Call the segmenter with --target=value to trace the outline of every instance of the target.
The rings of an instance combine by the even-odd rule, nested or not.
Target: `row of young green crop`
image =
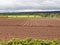
[[[60,40],[48,40],[36,39],[29,38],[23,39],[14,38],[8,41],[4,41],[0,42],[0,45],[60,45]]]

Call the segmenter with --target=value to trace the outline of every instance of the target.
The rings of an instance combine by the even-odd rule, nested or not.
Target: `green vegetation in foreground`
[[[60,40],[47,40],[35,39],[30,38],[22,39],[14,38],[8,41],[4,41],[0,42],[0,45],[60,45]]]
[[[43,13],[39,13],[41,14],[20,14],[12,15],[14,14],[9,15],[11,14],[6,14],[4,15],[0,14],[0,18],[60,18],[60,13],[45,13],[47,14]]]

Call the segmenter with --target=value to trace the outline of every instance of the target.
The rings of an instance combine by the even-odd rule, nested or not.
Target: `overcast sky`
[[[60,10],[60,0],[0,0],[0,10]]]

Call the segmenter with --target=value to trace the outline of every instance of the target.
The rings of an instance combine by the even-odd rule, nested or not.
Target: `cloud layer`
[[[34,10],[60,10],[60,0],[0,0],[0,10],[31,10],[29,9]]]

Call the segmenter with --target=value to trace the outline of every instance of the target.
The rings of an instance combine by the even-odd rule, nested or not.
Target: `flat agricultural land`
[[[51,19],[53,18],[49,19],[50,18],[0,18],[0,40],[7,40],[11,38],[27,38],[28,37],[40,39],[49,39],[60,38],[60,18]]]

